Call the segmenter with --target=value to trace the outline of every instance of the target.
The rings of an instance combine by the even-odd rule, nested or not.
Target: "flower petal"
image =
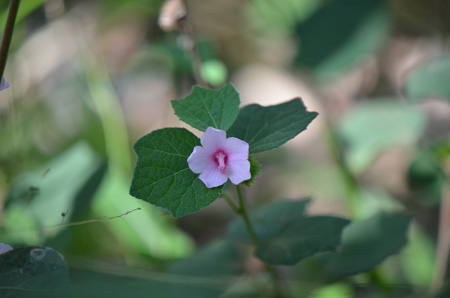
[[[225,149],[228,155],[230,160],[246,160],[248,159],[249,151],[249,146],[246,142],[236,138],[232,137],[231,137],[227,139],[227,143]]]
[[[9,87],[9,83],[5,81],[4,77],[1,78],[0,87],[0,91],[1,91],[8,88]]]
[[[250,162],[247,160],[230,160],[228,164],[228,176],[232,183],[236,185],[251,178],[250,167]]]
[[[0,254],[6,253],[7,252],[11,250],[13,250],[13,249],[10,245],[2,243],[0,243]]]
[[[189,167],[193,172],[198,174],[202,172],[209,164],[213,162],[211,159],[211,155],[212,153],[207,152],[204,148],[200,146],[196,146],[191,154],[188,158],[187,160]]]
[[[221,173],[217,166],[214,163],[210,163],[202,172],[199,177],[200,181],[201,180],[205,183],[206,187],[211,188],[219,186],[225,183],[228,179],[226,175]]]
[[[226,132],[225,131],[216,129],[212,127],[208,127],[207,129],[201,138],[201,143],[204,148],[208,150],[215,151],[220,148],[224,149],[227,142],[226,136]]]

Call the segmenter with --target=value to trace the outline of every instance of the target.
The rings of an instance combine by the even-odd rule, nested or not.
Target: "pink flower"
[[[5,81],[4,77],[2,77],[0,84],[0,91],[1,91],[8,88],[9,87],[9,83]]]
[[[249,149],[248,143],[233,137],[226,138],[226,132],[209,126],[201,138],[201,146],[196,146],[187,161],[190,169],[195,173],[200,174],[199,178],[205,183],[206,187],[211,188],[219,186],[225,183],[229,177],[233,184],[238,184],[251,178],[250,169],[250,162],[248,161]]]

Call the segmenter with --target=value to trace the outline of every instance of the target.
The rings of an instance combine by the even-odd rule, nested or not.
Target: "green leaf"
[[[228,136],[235,137],[245,141],[249,144],[249,150],[251,154],[276,148],[287,142],[301,132],[304,131],[311,122],[318,114],[315,112],[308,112],[300,98],[296,98],[292,100],[278,105],[265,107],[255,104],[249,105],[242,108],[236,121],[228,132]]]
[[[218,297],[225,289],[232,280],[233,276],[239,273],[242,269],[242,264],[236,244],[228,240],[220,240],[211,243],[189,258],[177,262],[172,265],[168,272],[186,280],[193,279],[190,283],[175,285],[166,285],[168,293],[170,293],[169,297]],[[210,281],[216,277],[216,284],[212,287],[206,284]],[[195,278],[206,278],[207,280],[196,284]]]
[[[279,230],[294,223],[298,218],[302,216],[305,211],[307,206],[311,202],[311,198],[298,201],[288,200],[281,200],[269,205],[254,211],[250,214],[250,220],[252,223],[255,233],[261,238],[266,238],[274,236],[279,232]],[[238,218],[229,226],[228,231],[229,235],[234,239],[245,240],[250,240],[247,233],[245,225],[242,218]]]
[[[339,76],[343,72],[353,67],[366,56],[376,53],[383,45],[389,36],[390,22],[390,16],[383,1],[373,0],[335,0],[326,2],[304,22],[299,24],[296,29],[299,52],[294,62],[297,66],[310,68],[315,76],[325,80]],[[331,28],[333,28],[333,34],[329,34]]]
[[[138,157],[130,190],[130,194],[135,197],[148,202],[154,205],[167,209],[174,217],[179,217],[199,211],[214,201],[221,193],[223,186],[215,188],[208,189],[198,177],[199,175],[192,172],[187,163],[187,159],[192,152],[194,147],[201,144],[199,139],[189,131],[183,128],[167,128],[154,131],[138,140],[133,147]]]
[[[317,258],[322,267],[326,278],[332,280],[346,276],[368,271],[381,263],[388,257],[396,253],[406,244],[407,240],[406,235],[411,217],[404,215],[397,215],[379,214],[366,220],[354,222],[345,229],[342,238],[342,245],[339,253],[328,253]]]
[[[422,64],[412,70],[410,74],[407,76],[405,84],[405,92],[408,99],[415,100],[425,98],[444,98],[450,101],[450,55],[446,55],[432,60]]]
[[[438,204],[440,201],[446,180],[446,176],[440,163],[436,156],[436,152],[440,147],[420,151],[410,165],[407,176],[408,185],[412,191],[414,191],[417,202],[426,206],[432,206]]]
[[[47,2],[47,0],[36,0],[32,1],[21,1],[18,12],[16,20],[16,25],[18,24],[25,18],[35,10]],[[3,27],[6,22],[9,10],[7,5],[4,6],[6,7],[1,7],[0,10],[2,12],[0,15],[0,23],[2,27],[1,26],[2,32],[4,27]]]
[[[305,258],[318,253],[328,251],[334,251],[339,247],[341,240],[341,233],[343,229],[349,222],[348,220],[341,218],[329,216],[312,216],[298,219],[295,223],[283,229],[275,236],[268,238],[262,240],[255,253],[260,259],[267,263],[274,265],[294,265]]]
[[[63,258],[59,253],[52,249],[47,247],[25,247],[14,249],[6,253],[0,255],[0,297],[60,297],[65,296],[63,291],[68,291],[70,284],[68,273],[68,268]],[[41,296],[36,295],[41,292]]]
[[[191,93],[188,96],[181,100],[173,100],[171,103],[176,115],[183,121],[195,128],[201,131],[205,131],[208,127],[212,127],[227,131],[234,122],[239,112],[240,98],[238,93],[232,85],[230,83],[217,90],[209,90],[198,86],[194,86]]]
[[[346,156],[348,164],[353,171],[358,173],[363,171],[381,151],[392,146],[405,145],[410,145],[416,143],[425,127],[426,122],[425,115],[419,110],[398,101],[382,99],[373,99],[358,105],[339,122],[338,133],[343,139],[348,148],[347,156]]]
[[[409,239],[408,243],[400,255],[400,260],[406,280],[411,284],[417,287],[426,288],[430,286],[435,268],[435,262],[436,254],[434,241],[429,233],[423,231],[418,225],[413,223],[410,228]]]
[[[101,165],[95,153],[87,143],[80,142],[75,144],[62,153],[52,159],[41,168],[37,170],[29,171],[22,173],[14,182],[9,195],[10,205],[17,204],[26,206],[38,226],[48,226],[58,224],[62,221],[61,213],[69,211],[69,217],[75,216],[79,211],[76,206],[82,200],[90,201],[104,175],[99,176],[96,184],[95,182],[87,193],[80,194],[89,183],[93,182],[91,178]],[[63,227],[43,231],[45,235],[52,236],[57,232],[63,229]],[[12,226],[12,223],[7,224]]]
[[[177,261],[165,272],[151,272],[147,270],[140,270],[127,267],[120,271],[126,274],[108,274],[74,269],[75,274],[71,274],[73,282],[74,295],[69,297],[110,297],[115,298],[126,297],[141,298],[156,297],[161,298],[184,297],[194,297],[202,298],[217,297],[226,290],[228,286],[236,280],[236,275],[242,271],[242,260],[236,245],[230,241],[221,240],[210,243],[187,259]]]
[[[256,249],[255,254],[262,260],[267,263],[275,265],[293,265],[307,257],[325,251],[336,250],[340,243],[341,231],[349,222],[348,220],[336,217],[326,216],[321,216],[305,217],[303,214],[310,199],[299,201],[280,201],[265,207],[251,214],[250,218],[256,234],[260,241],[260,246]],[[249,239],[242,219],[239,219],[230,226],[229,231],[230,236],[235,239]]]

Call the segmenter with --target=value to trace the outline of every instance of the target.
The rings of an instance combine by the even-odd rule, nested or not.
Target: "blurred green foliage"
[[[3,261],[12,255],[31,251],[26,245],[42,245],[60,252],[65,257],[76,297],[89,296],[178,297],[260,297],[268,292],[269,283],[245,244],[231,239],[214,241],[223,235],[232,216],[218,203],[204,212],[176,221],[157,209],[128,195],[135,158],[131,148],[136,138],[156,128],[179,125],[171,117],[169,100],[185,97],[195,82],[195,57],[201,61],[200,75],[210,86],[219,87],[238,76],[240,70],[256,62],[272,66],[313,92],[296,95],[324,106],[317,121],[336,130],[333,146],[308,139],[308,144],[255,156],[262,164],[260,178],[249,193],[256,195],[250,206],[259,205],[275,192],[311,194],[318,207],[332,214],[349,214],[346,199],[356,199],[359,217],[343,230],[342,244],[337,250],[306,258],[292,269],[280,268],[283,285],[292,290],[292,297],[425,297],[433,278],[439,205],[446,179],[444,167],[449,154],[448,123],[422,107],[433,99],[448,103],[450,71],[447,22],[450,18],[445,1],[307,0],[200,1],[188,0],[190,20],[198,27],[193,38],[186,28],[166,33],[156,25],[164,0],[96,0],[22,0],[17,27],[6,75],[12,88],[0,93],[0,241],[9,243],[17,249],[0,257]],[[393,148],[402,150],[405,168],[396,169],[404,183],[401,189],[394,189],[374,178],[387,176],[386,172],[374,170],[373,165]],[[51,59],[37,46],[31,51],[24,50],[31,40],[38,40],[38,44],[58,44],[58,35],[50,40],[39,34],[54,28],[71,38],[79,48],[72,52],[69,43],[51,47]],[[7,1],[0,1],[0,30],[5,25]],[[13,273],[0,271],[14,282],[23,281]],[[435,138],[433,120],[444,133]],[[34,263],[38,273],[51,263],[45,262],[41,268]],[[70,53],[68,60],[60,59],[59,53]],[[258,103],[259,98],[251,94],[247,100]],[[445,288],[435,297],[448,297]],[[34,65],[45,65],[50,69],[32,69]],[[140,91],[140,81],[151,87]],[[270,88],[284,85],[275,80]],[[359,80],[352,80],[354,72],[360,74]],[[372,62],[371,71],[366,70],[367,61]],[[29,266],[18,262],[15,269]],[[81,39],[74,28],[82,28]],[[247,78],[235,83],[245,86]],[[44,279],[56,272],[46,271]],[[274,227],[262,225],[265,232]],[[282,102],[289,98],[273,98]],[[92,220],[77,226],[69,225]],[[32,64],[33,59],[44,63]],[[140,106],[132,108],[130,102]]]

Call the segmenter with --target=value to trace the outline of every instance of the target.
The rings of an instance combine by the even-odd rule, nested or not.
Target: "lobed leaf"
[[[278,234],[272,237],[263,239],[260,244],[255,253],[260,259],[267,263],[274,265],[294,265],[303,259],[310,256],[321,252],[334,251],[340,246],[341,240],[341,233],[345,226],[349,224],[349,220],[337,217],[329,216],[314,216],[299,218],[295,223],[280,230]]]
[[[349,222],[348,220],[341,218],[329,216],[317,216],[307,217],[303,214],[310,199],[299,201],[280,201],[252,213],[250,218],[256,234],[260,241],[260,246],[255,250],[255,255],[268,264],[277,265],[293,265],[305,258],[321,252],[336,250],[340,244],[341,233],[343,229]],[[238,219],[229,227],[229,233],[232,238],[248,240],[249,238],[242,219]]]
[[[315,112],[308,112],[300,98],[296,98],[292,100],[278,105],[265,107],[255,104],[249,105],[242,108],[234,124],[227,133],[229,137],[236,137],[247,142],[249,145],[250,154],[273,149],[278,147],[285,143],[306,129],[311,122],[318,114]]]
[[[257,235],[262,238],[266,238],[274,236],[279,232],[280,228],[291,225],[301,216],[302,216],[307,206],[311,202],[311,198],[298,201],[290,200],[281,200],[269,205],[254,211],[250,214],[250,220]],[[250,240],[244,223],[241,217],[236,220],[229,226],[228,231],[229,235],[234,239],[243,240]]]
[[[208,127],[212,127],[223,130],[228,130],[234,122],[239,112],[240,99],[239,94],[235,89],[232,84],[229,83],[219,90],[209,90],[198,86],[194,86],[190,94],[186,97],[184,99],[171,101],[171,103],[176,115],[184,122],[201,131],[205,131]]]
[[[183,128],[167,128],[156,130],[140,139],[135,143],[134,148],[138,156],[130,190],[131,195],[157,206],[164,208],[170,212],[172,216],[179,217],[199,211],[214,201],[221,193],[223,186],[215,188],[208,189],[201,180],[197,179],[199,175],[192,172],[188,167],[187,159],[195,146],[200,145],[199,139],[189,131]]]

